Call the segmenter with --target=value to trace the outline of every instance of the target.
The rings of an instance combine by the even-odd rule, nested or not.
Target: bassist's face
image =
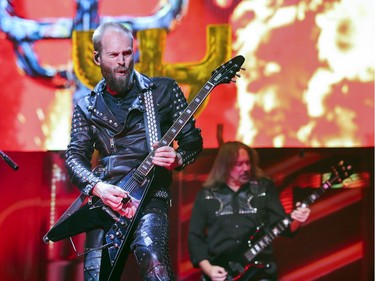
[[[232,169],[231,169],[228,180],[229,186],[237,186],[239,187],[244,184],[248,182],[250,179],[251,164],[250,159],[248,153],[245,149],[241,148],[238,153],[238,157],[236,162]]]

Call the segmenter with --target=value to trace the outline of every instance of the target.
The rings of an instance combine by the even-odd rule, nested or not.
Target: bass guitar
[[[103,203],[99,198],[94,198],[93,202],[84,203],[81,195],[72,205],[80,205],[73,207],[77,210],[73,212],[66,212],[52,228],[48,232],[43,238],[45,242],[53,241],[54,242],[82,233],[95,229],[103,229],[105,234],[104,238],[101,264],[100,281],[109,280],[120,273],[128,253],[129,235],[134,231],[139,211],[148,193],[153,177],[154,164],[152,162],[153,152],[152,150],[138,167],[129,173],[116,185],[129,192],[131,200],[139,203],[135,216],[129,219],[121,216]],[[212,72],[212,76],[205,84],[179,117],[159,141],[159,147],[171,145],[174,140],[182,129],[197,110],[202,104],[212,90],[218,85],[225,83],[235,82],[233,78],[241,76],[237,73],[242,69],[242,65],[245,61],[244,57],[239,55],[233,58],[222,65]]]
[[[272,241],[288,228],[294,220],[288,215],[271,227],[269,231],[263,231],[262,226],[258,227],[255,232],[250,235],[248,240],[245,241],[238,246],[224,251],[219,255],[211,260],[211,264],[220,266],[226,269],[228,276],[226,280],[231,281],[240,281],[251,280],[259,271],[260,269],[269,267],[267,263],[263,263],[261,260],[257,260],[258,255],[261,254],[264,249],[272,243]],[[319,188],[306,198],[301,204],[302,207],[306,207],[312,204],[327,190],[333,185],[341,182],[352,174],[352,166],[341,160],[337,165],[332,167],[332,172],[329,179],[322,184],[320,188]],[[204,276],[203,280],[211,280],[205,276]]]

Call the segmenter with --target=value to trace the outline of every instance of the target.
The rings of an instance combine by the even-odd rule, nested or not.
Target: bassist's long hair
[[[253,148],[246,145],[241,142],[235,141],[227,142],[221,145],[219,149],[213,165],[209,174],[203,186],[207,187],[211,186],[215,186],[226,182],[229,176],[231,170],[237,162],[238,155],[241,148],[245,149],[249,155],[251,167],[250,172],[250,177],[252,180],[256,180],[262,177],[266,177],[263,171],[259,166],[259,157],[257,151]]]

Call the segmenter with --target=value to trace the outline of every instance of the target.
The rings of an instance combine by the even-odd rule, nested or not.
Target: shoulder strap
[[[161,136],[160,123],[158,114],[156,114],[156,108],[153,97],[152,88],[148,88],[144,90],[143,89],[141,96],[142,103],[143,103],[145,108],[144,115],[144,121],[145,125],[147,142],[149,150],[153,150],[152,144],[159,140],[160,140]]]
[[[146,132],[147,144],[150,152],[153,150],[152,144],[161,139],[161,135],[160,122],[153,96],[153,92],[152,90],[156,88],[156,86],[152,79],[134,70],[134,74],[141,90],[140,99],[143,104],[145,108],[144,115],[144,121]]]

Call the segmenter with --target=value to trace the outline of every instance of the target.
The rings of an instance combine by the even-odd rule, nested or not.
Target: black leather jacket
[[[100,81],[92,92],[87,96],[79,100],[75,106],[72,120],[71,139],[66,152],[66,164],[71,180],[83,193],[89,195],[96,182],[103,181],[115,183],[117,179],[124,177],[129,171],[138,166],[149,153],[149,148],[147,144],[146,133],[143,115],[145,109],[138,95],[143,91],[151,89],[157,110],[156,114],[160,124],[161,136],[163,136],[187,105],[187,101],[178,85],[173,79],[165,78],[149,78],[135,71],[135,85],[137,92],[126,115],[124,125],[116,119],[103,98],[103,94],[106,89],[105,80]],[[195,121],[193,117],[186,124],[176,138],[178,146],[177,150],[182,157],[183,165],[177,169],[183,169],[187,164],[192,163],[203,148],[203,143],[199,129],[195,127]],[[157,167],[161,185],[160,189],[168,189],[171,182],[171,172],[165,169]],[[92,157],[95,149],[99,154],[97,167],[92,171]]]

